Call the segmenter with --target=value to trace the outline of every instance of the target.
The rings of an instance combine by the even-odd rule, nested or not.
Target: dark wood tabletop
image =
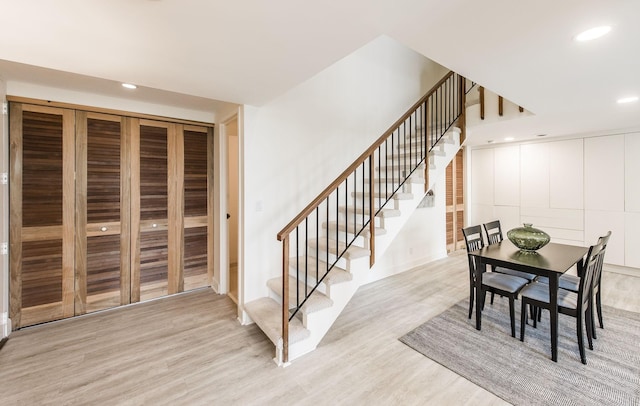
[[[525,252],[514,246],[509,240],[505,240],[500,243],[489,245],[479,250],[470,252],[469,255],[476,257],[481,257],[487,262],[512,269],[535,273],[541,275],[547,276],[551,273],[564,273],[577,263],[585,256],[588,251],[588,247],[577,246],[555,243],[550,243],[536,252]]]

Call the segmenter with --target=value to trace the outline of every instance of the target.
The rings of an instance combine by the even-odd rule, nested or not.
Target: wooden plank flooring
[[[338,404],[397,405],[498,405],[506,402],[400,343],[398,337],[468,296],[468,272],[466,255],[454,254],[449,258],[364,286],[359,290],[316,351],[296,360],[288,368],[278,368],[272,360],[274,347],[255,325],[241,326],[235,318],[235,304],[228,297],[218,295],[207,289],[21,330],[13,333],[0,351],[0,401],[1,405],[206,405],[219,404],[242,405],[334,405]],[[605,303],[640,313],[640,278],[606,271],[603,283]]]

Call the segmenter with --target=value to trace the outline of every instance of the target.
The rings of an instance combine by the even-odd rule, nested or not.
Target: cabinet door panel
[[[163,296],[168,294],[168,264],[169,260],[168,225],[168,143],[169,131],[172,125],[152,122],[145,120],[139,126],[133,125],[136,134],[138,147],[132,149],[138,151],[138,157],[132,155],[132,159],[139,161],[136,165],[132,165],[132,173],[137,170],[133,168],[138,165],[137,182],[132,179],[132,195],[137,196],[137,203],[132,204],[132,220],[139,231],[139,240],[136,245],[137,252],[131,252],[137,260],[132,265],[132,301],[145,300]],[[138,206],[138,211],[133,210],[134,206]]]
[[[74,312],[74,260],[73,256],[74,226],[74,112],[70,110],[18,104],[12,103],[10,123],[11,150],[10,231],[11,256],[10,265],[11,317],[15,328],[72,316]]]
[[[122,218],[120,213],[128,213],[128,197],[123,195],[126,163],[124,125],[124,119],[119,116],[82,112],[78,112],[76,130],[76,208],[77,237],[76,256],[76,314],[101,310],[129,303],[129,283],[128,236],[122,232],[122,224],[128,222],[128,217]]]
[[[184,132],[184,258],[183,264],[184,268],[184,282],[183,287],[185,291],[202,287],[209,286],[208,243],[209,234],[207,217],[209,209],[208,200],[208,164],[210,155],[208,133],[206,128],[195,128],[185,127]]]

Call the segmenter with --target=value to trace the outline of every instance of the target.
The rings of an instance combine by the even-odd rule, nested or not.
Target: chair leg
[[[593,344],[592,337],[594,329],[594,320],[592,306],[588,306],[590,307],[585,311],[584,315],[585,319],[586,329],[588,344],[590,350],[593,350]]]
[[[601,293],[599,289],[598,288],[598,292],[596,294],[596,305],[599,322],[600,328],[604,328],[603,325],[602,309],[601,304]]]
[[[491,292],[491,298],[490,303],[492,306],[494,302],[494,298],[495,294],[494,292]]]
[[[586,364],[586,358],[583,339],[582,324],[582,320],[583,314],[582,316],[581,312],[577,314],[576,321],[576,327],[578,343],[581,360],[582,364]]]
[[[511,324],[511,334],[515,339],[515,312],[514,308],[515,304],[513,295],[509,299],[510,320]]]
[[[524,299],[522,299],[521,312],[521,320],[520,337],[520,341],[524,341],[525,327],[526,323],[527,325],[527,320],[526,303]]]
[[[541,311],[540,307],[534,306],[533,326],[533,327],[536,328],[537,328],[537,323],[539,319]]]
[[[597,339],[597,335],[595,326],[594,307],[595,302],[592,295],[589,302],[588,306],[589,306],[588,312],[590,319],[590,321],[591,335],[593,339]]]
[[[471,319],[472,315],[473,308],[474,302],[475,288],[471,283],[470,293],[469,298],[470,296],[469,303],[469,314],[468,318]]]

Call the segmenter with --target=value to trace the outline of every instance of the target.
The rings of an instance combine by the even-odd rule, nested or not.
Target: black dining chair
[[[475,300],[479,300],[482,308],[484,307],[486,292],[509,298],[509,304],[511,324],[511,335],[515,338],[515,306],[514,302],[522,288],[530,282],[527,279],[512,275],[495,272],[484,272],[482,278],[482,285],[481,294]],[[484,247],[484,243],[481,226],[477,225],[462,229],[466,245],[467,253],[480,249]],[[468,254],[469,268],[470,299],[469,308],[469,318],[471,318],[474,304],[475,283],[476,281],[475,277],[476,263],[473,257]]]
[[[601,295],[601,283],[603,262],[608,242],[611,235],[611,230],[606,235],[599,237],[596,245],[602,245],[602,253],[599,257],[599,262],[595,270],[592,283],[593,283],[592,293],[595,298],[595,307],[597,312],[600,328],[604,328],[603,325]],[[564,274],[559,277],[559,288],[574,292],[578,292],[580,284],[580,277],[574,275]],[[543,283],[548,283],[548,278],[539,278],[539,281]],[[592,334],[593,339],[598,337],[594,327]]]
[[[502,242],[503,240],[503,236],[500,221],[496,220],[483,224],[484,229],[487,236],[487,241],[489,245]],[[537,275],[530,273],[519,271],[501,267],[492,266],[492,271],[516,276],[527,279],[530,282],[536,279]]]
[[[603,254],[602,245],[596,244],[590,248],[585,260],[578,292],[573,292],[563,289],[558,289],[558,313],[576,317],[576,330],[579,350],[582,364],[586,364],[586,356],[584,347],[583,326],[586,331],[589,347],[593,350],[592,335],[594,321],[591,306],[592,301],[591,296],[594,273]],[[520,340],[524,342],[525,328],[527,321],[527,313],[525,309],[527,305],[533,306],[534,310],[533,321],[533,326],[537,327],[537,314],[543,309],[550,310],[550,293],[548,284],[537,282],[533,282],[520,291],[522,305],[521,312],[521,321]]]

